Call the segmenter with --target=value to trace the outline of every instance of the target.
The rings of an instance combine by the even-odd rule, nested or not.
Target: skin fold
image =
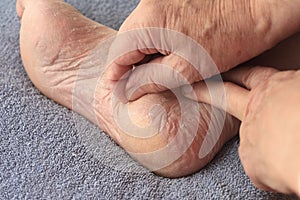
[[[286,193],[294,193],[299,196],[300,159],[298,155],[300,150],[299,145],[300,140],[299,127],[299,113],[300,109],[299,105],[300,95],[298,91],[300,86],[300,75],[299,70],[293,70],[279,71],[273,68],[263,67],[240,67],[224,74],[225,84],[227,107],[227,111],[243,121],[240,128],[240,140],[239,155],[244,167],[245,171],[255,185],[260,188],[265,190]],[[197,82],[194,86],[196,97],[183,89],[187,97],[196,100],[200,102],[211,103],[210,96],[205,84]],[[217,88],[223,86],[222,82],[210,81],[211,87]],[[220,106],[214,103],[214,106]]]
[[[164,28],[180,32],[193,39],[205,49],[212,58],[220,73],[225,72],[273,47],[279,42],[300,30],[299,16],[300,2],[296,0],[289,1],[289,0],[280,1],[276,0],[243,0],[239,1],[229,0],[217,0],[213,1],[201,0],[176,0],[172,1],[162,0],[141,0],[137,8],[133,11],[120,28],[121,33],[133,30],[137,30],[150,27]],[[138,33],[127,40],[119,41],[124,46],[140,46],[146,41],[151,44],[153,44],[153,48],[141,48],[125,55],[116,60],[115,63],[121,66],[126,66],[135,64],[139,62],[149,55],[159,53],[162,55],[150,62],[157,63],[166,65],[182,74],[190,83],[194,83],[206,78],[210,78],[218,72],[207,70],[203,73],[199,73],[195,68],[200,69],[206,68],[210,70],[210,66],[198,64],[192,66],[184,57],[177,55],[180,51],[191,48],[188,44],[184,44],[174,49],[170,48],[178,41],[169,39],[168,34],[162,33],[158,35],[148,30],[148,34],[142,34]],[[149,65],[140,70],[135,70],[128,80],[126,87],[127,96],[129,100],[133,100],[147,93],[152,93],[167,90],[156,82],[155,78],[159,76],[161,72]],[[166,81],[175,88],[184,85],[180,82],[174,81],[177,79],[171,74],[164,74]],[[132,93],[133,88],[137,87],[135,79],[139,79],[155,80],[149,84]],[[167,51],[163,49],[159,45],[161,41],[172,50]],[[120,70],[114,73],[124,73]]]
[[[101,66],[105,66],[106,60],[97,54],[101,51],[104,57],[108,55],[109,47],[101,44],[104,40],[109,40],[110,36],[117,35],[115,31],[88,19],[67,3],[59,0],[40,0],[36,1],[30,0],[17,0],[17,12],[21,19],[20,46],[23,63],[28,75],[34,84],[43,94],[64,106],[74,110],[96,124],[131,155],[135,159],[143,165],[158,174],[169,177],[180,177],[196,172],[205,166],[215,155],[227,141],[236,135],[239,125],[238,120],[222,111],[203,103],[197,104],[185,98],[185,107],[181,110],[180,103],[173,92],[167,91],[155,94],[146,95],[134,101],[123,104],[118,99],[117,89],[120,82],[109,79],[112,70],[119,67],[113,63],[100,74],[94,73]],[[220,133],[215,144],[209,140],[205,140],[208,128],[210,124],[215,131]],[[143,130],[154,130],[153,134],[146,131],[138,132],[139,136],[133,134],[134,130],[124,130],[119,123],[142,128],[148,127]],[[199,156],[199,152],[204,142],[212,149],[203,157]],[[189,123],[180,120],[189,112],[201,116],[200,120],[194,120],[195,116],[190,116]],[[188,130],[181,137],[177,138],[178,130]],[[121,118],[124,113],[129,115],[129,120]],[[223,126],[218,117],[223,116],[225,120]],[[188,132],[195,132],[194,136],[189,136]],[[163,163],[170,158],[174,158],[169,162]],[[127,112],[122,112],[125,108]],[[121,122],[116,121],[120,118]],[[196,125],[192,121],[196,121]]]
[[[226,97],[227,105],[227,111],[241,120],[240,137],[241,141],[239,151],[241,161],[247,174],[255,185],[259,188],[265,190],[286,193],[294,193],[300,196],[300,174],[299,169],[300,161],[298,156],[300,139],[298,134],[299,126],[299,104],[300,96],[298,91],[300,82],[299,68],[300,64],[299,56],[300,32],[282,42],[271,50],[243,64],[248,67],[242,66],[225,73],[222,75],[225,82]],[[212,103],[205,84],[201,83],[194,84],[196,96],[187,91],[186,96],[191,98],[200,102]],[[220,83],[212,81],[211,83],[214,88],[223,87]],[[262,67],[256,65],[268,66],[270,67]]]
[[[145,166],[151,169],[156,165],[153,158],[159,158],[161,162],[174,155],[174,151],[159,151],[159,155],[155,157],[151,153],[164,148],[173,141],[178,151],[185,143],[188,147],[179,158],[165,166],[154,170],[157,174],[169,177],[180,177],[196,172],[206,165],[229,139],[235,136],[239,127],[239,121],[234,117],[219,110],[214,112],[206,89],[201,82],[194,86],[198,99],[186,100],[185,109],[189,113],[189,105],[196,105],[194,100],[201,101],[193,111],[202,116],[196,127],[182,124],[181,118],[185,115],[180,108],[180,103],[173,92],[167,91],[147,95],[130,102],[122,103],[118,95],[118,87],[125,88],[127,83],[110,78],[124,74],[131,68],[130,62],[137,62],[140,58],[132,61],[130,57],[121,58],[119,62],[128,59],[128,63],[124,66],[114,63],[103,69],[103,74],[96,73],[100,66],[105,66],[106,60],[97,53],[109,54],[109,48],[101,43],[115,35],[116,31],[94,22],[81,15],[76,9],[60,0],[17,0],[17,12],[21,19],[20,44],[22,58],[24,66],[31,80],[42,93],[62,105],[74,110],[95,123],[138,161]],[[290,120],[289,124],[280,124],[280,129],[274,130],[275,125],[283,119],[297,119],[299,107],[289,106],[282,107],[282,102],[289,102],[285,105],[295,105],[299,100],[299,96],[293,92],[299,88],[299,73],[295,71],[281,72],[273,69],[259,68],[242,70],[238,69],[228,73],[224,78],[232,83],[225,83],[225,89],[233,94],[227,99],[229,112],[242,120],[240,155],[246,172],[257,186],[264,189],[270,189],[282,192],[297,192],[298,183],[295,177],[299,165],[298,161],[294,159],[293,152],[299,152],[299,139],[291,135],[299,130],[295,125],[296,121]],[[222,133],[210,152],[204,157],[199,157],[199,152],[205,140],[210,122],[216,131],[220,129]],[[270,38],[263,38],[262,46],[255,47],[249,58],[264,49],[268,48],[281,39],[293,32],[295,28],[287,27],[286,32]],[[184,136],[178,140],[173,140],[176,136],[180,127],[188,127],[188,131],[196,130],[196,135],[190,143]],[[147,127],[155,133],[140,132],[138,136],[121,127],[122,123],[142,128]],[[226,58],[231,64],[221,61],[226,66],[234,65],[245,60],[247,56],[241,56],[238,60]],[[118,117],[125,108],[130,120],[117,122]],[[262,126],[255,126],[262,121],[270,127],[271,132],[266,132]],[[284,6],[278,13],[278,25],[282,24]],[[276,153],[279,143],[289,152]],[[224,126],[220,125],[219,116],[226,116]],[[209,51],[214,52],[211,44],[207,43],[206,47]],[[273,58],[269,56],[264,62],[271,62]],[[282,163],[290,163],[288,170]],[[273,32],[278,33],[279,28],[274,27]],[[282,137],[283,129],[289,133]],[[288,92],[284,95],[277,90]],[[276,54],[276,49],[268,55]],[[150,0],[141,2],[151,4]],[[247,41],[252,44],[256,39]],[[184,1],[188,5],[193,1]],[[258,57],[254,62],[261,62]],[[282,174],[278,171],[291,172]],[[280,6],[273,3],[271,7]],[[268,102],[272,102],[269,106],[265,106]],[[241,88],[234,84],[245,86]],[[194,118],[189,118],[190,124]],[[187,94],[183,92],[187,97],[192,98]],[[147,155],[141,157],[137,154]],[[165,123],[154,123],[164,121]]]

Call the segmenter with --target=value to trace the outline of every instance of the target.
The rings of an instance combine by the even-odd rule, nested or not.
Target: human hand
[[[215,1],[193,0],[187,1],[177,0],[173,1],[141,0],[137,7],[121,26],[119,35],[130,30],[131,38],[124,38],[120,35],[120,39],[116,41],[116,47],[112,52],[125,46],[130,46],[132,50],[130,53],[126,54],[115,61],[118,66],[114,70],[111,76],[113,80],[120,79],[121,75],[132,69],[131,65],[139,65],[148,55],[161,54],[149,63],[162,64],[173,69],[166,72],[159,70],[151,65],[143,66],[139,66],[129,76],[126,88],[128,100],[134,100],[147,93],[154,93],[165,90],[169,87],[176,88],[184,84],[175,77],[176,73],[180,73],[191,83],[197,82],[203,79],[208,78],[220,72],[224,72],[270,48],[280,41],[299,30],[300,24],[293,19],[299,19],[299,5],[299,1],[294,1],[280,2],[272,0],[262,1]],[[201,45],[205,51],[199,52],[192,49],[191,45],[177,40],[177,37],[169,37],[169,32],[164,30],[173,30],[193,39],[197,43]],[[194,57],[199,57],[205,55],[208,59],[212,59],[217,67],[218,72],[212,67],[210,62],[198,63],[191,63],[186,60],[185,52],[192,52]],[[162,85],[156,82],[157,77],[164,77],[168,87]],[[152,27],[163,29],[159,33],[153,31]],[[140,87],[141,79],[148,83]],[[293,20],[296,23],[288,23]],[[252,47],[246,49],[243,47]]]
[[[245,67],[236,69],[224,74],[224,80],[230,82],[224,82],[226,97],[220,96],[226,99],[227,111],[241,120],[242,122],[240,130],[240,143],[239,154],[246,173],[257,187],[265,190],[274,191],[285,193],[297,193],[300,195],[299,187],[300,181],[300,163],[299,152],[300,136],[299,132],[300,108],[300,95],[299,91],[300,83],[300,71],[287,71],[281,72],[271,68],[259,67]],[[192,99],[207,103],[211,103],[211,98],[205,84],[201,82],[194,85],[195,96],[192,91],[183,91],[186,96]],[[217,89],[221,87],[223,83],[211,81],[209,87]],[[221,100],[216,102],[221,104]],[[220,107],[220,104],[215,106]]]
[[[123,104],[119,98],[119,91],[123,86],[122,81],[113,82],[106,74],[112,66],[106,66],[106,58],[113,39],[117,32],[103,25],[97,23],[85,17],[72,6],[60,0],[17,0],[17,9],[19,16],[22,21],[20,31],[20,45],[22,60],[29,77],[36,87],[49,98],[75,111],[97,125],[136,160],[141,164],[157,174],[168,177],[179,177],[188,175],[199,170],[212,160],[226,142],[237,134],[239,125],[238,120],[223,111],[206,104],[194,102],[181,96],[180,89],[147,95],[134,101]],[[86,131],[84,126],[74,117],[74,126],[82,129],[77,130],[78,134],[88,151],[96,158],[103,158],[102,151],[97,148],[100,130],[94,129],[95,132]],[[124,156],[120,158],[111,158],[115,161],[105,163],[113,169],[137,173],[131,163],[124,162]],[[109,145],[106,151],[111,151]]]

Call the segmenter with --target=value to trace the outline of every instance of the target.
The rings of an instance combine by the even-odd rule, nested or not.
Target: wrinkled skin
[[[243,0],[239,1],[229,0],[218,0],[212,1],[200,0],[176,0],[172,1],[164,0],[141,0],[138,6],[131,14],[120,28],[120,32],[149,27],[154,27],[165,28],[177,31],[190,37],[203,46],[214,61],[220,72],[225,72],[234,67],[256,56],[269,49],[282,40],[300,30],[299,16],[300,2],[295,0],[291,1],[265,0]],[[213,70],[207,70],[203,73],[199,73],[194,67],[201,69],[208,68],[212,66],[199,66],[188,63],[184,58],[177,56],[177,52],[190,47],[188,44],[183,44],[173,51],[162,50],[159,45],[149,49],[139,49],[119,58],[116,63],[123,66],[137,63],[143,59],[146,55],[157,53],[164,55],[150,62],[153,63],[159,63],[167,65],[184,75],[190,83],[198,82],[204,78],[208,78],[218,73]],[[153,83],[142,87],[132,94],[132,88],[136,87],[136,79],[142,77],[141,79],[154,80],[159,75],[160,71],[155,69],[150,66],[146,66],[143,70],[133,72],[127,83],[126,89],[129,100],[133,100],[145,94],[159,92],[167,89],[153,81]],[[168,35],[161,34],[157,37],[150,30],[148,34],[138,34],[132,37],[127,41],[120,41],[126,45],[135,45],[138,47],[147,41],[151,44],[159,44],[161,41],[170,48],[176,43],[176,39],[170,42]],[[168,83],[174,87],[182,86],[181,82],[176,82],[173,74],[166,74],[165,77]]]
[[[156,94],[149,94],[135,101],[125,104],[119,103],[117,107],[112,106],[112,100],[117,82],[110,80],[106,71],[97,82],[95,94],[95,98],[91,100],[84,95],[80,94],[83,90],[77,94],[73,93],[76,84],[88,85],[98,77],[92,73],[97,63],[105,63],[100,57],[95,56],[95,60],[90,60],[99,49],[101,42],[117,32],[92,21],[83,16],[71,6],[59,0],[17,0],[17,12],[21,19],[20,44],[23,63],[30,78],[37,88],[44,94],[55,101],[78,112],[85,117],[95,123],[128,152],[139,153],[147,153],[165,147],[176,135],[180,122],[181,115],[178,102],[173,94],[168,91]],[[190,174],[199,170],[209,162],[221,148],[224,143],[237,134],[239,123],[235,118],[227,114],[223,131],[217,143],[209,154],[200,160],[198,153],[202,145],[211,117],[211,107],[206,104],[199,104],[198,112],[202,117],[198,125],[196,135],[189,147],[177,160],[162,168],[155,169],[156,173],[169,177],[178,177]],[[160,125],[158,133],[151,137],[145,138],[134,137],[120,129],[114,118],[115,109],[128,106],[130,116],[133,124],[143,127],[149,125],[153,119],[149,118],[149,113],[153,106],[158,104],[164,109],[167,123]],[[147,156],[142,159],[135,158],[148,168],[153,159]],[[88,76],[78,77],[78,71],[81,67]],[[172,152],[167,150],[161,157],[166,158],[172,156]],[[186,140],[178,140],[175,144],[180,147]],[[161,118],[164,112],[157,112],[154,118]],[[78,102],[79,107],[74,108],[74,102]],[[94,112],[97,119],[92,118]],[[218,126],[217,120],[213,126]],[[218,110],[217,114],[224,113]],[[103,51],[108,53],[108,48]],[[216,127],[217,130],[223,127]]]
[[[299,195],[300,173],[299,169],[300,163],[299,154],[300,150],[299,145],[300,141],[299,126],[300,115],[299,117],[300,107],[299,105],[300,97],[299,89],[300,85],[300,71],[296,70],[278,71],[277,69],[264,67],[240,67],[224,74],[224,80],[229,81],[225,85],[226,90],[228,107],[227,111],[241,120],[239,154],[246,173],[257,187],[266,190],[284,193],[295,193]],[[210,102],[209,95],[203,83],[199,83],[194,86],[197,93],[197,100],[208,103]],[[220,83],[211,81],[213,87],[220,87]]]
[[[300,170],[299,172],[300,161],[298,155],[300,151],[299,144],[300,140],[299,131],[299,113],[300,109],[299,104],[300,96],[298,91],[300,86],[300,71],[271,72],[266,69],[257,69],[256,73],[260,73],[260,75],[253,73],[252,77],[249,77],[249,82],[254,79],[259,80],[261,74],[265,74],[265,77],[261,78],[262,82],[254,86],[250,93],[248,106],[244,116],[242,125],[240,130],[241,142],[239,150],[239,154],[245,170],[253,182],[259,187],[263,189],[270,189],[278,192],[287,193],[295,193],[300,196],[299,186]]]

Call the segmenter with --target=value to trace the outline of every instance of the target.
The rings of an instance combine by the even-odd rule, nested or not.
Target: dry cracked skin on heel
[[[22,59],[28,75],[36,87],[49,98],[71,109],[74,109],[74,101],[79,101],[85,109],[74,110],[94,122],[137,160],[145,166],[153,170],[158,174],[169,177],[178,177],[188,175],[199,170],[209,162],[227,141],[237,134],[239,123],[235,118],[218,110],[212,114],[212,107],[205,104],[197,104],[195,112],[201,117],[196,126],[188,124],[182,124],[181,119],[184,114],[175,95],[171,91],[146,95],[136,101],[114,107],[112,103],[117,82],[106,79],[105,76],[99,79],[96,74],[92,73],[97,63],[105,63],[102,56],[92,56],[100,51],[108,53],[108,48],[100,45],[103,41],[116,34],[114,30],[92,21],[82,15],[70,5],[60,0],[41,0],[37,1],[25,0],[17,0],[17,11],[21,19],[20,44]],[[125,121],[141,128],[146,127],[158,131],[147,137],[138,137],[123,130],[116,121],[116,111],[128,110],[130,122]],[[222,130],[221,136],[208,155],[203,158],[199,158],[199,152],[211,121],[215,131]],[[93,104],[85,95],[77,96],[73,93],[76,85],[81,83],[87,85],[96,80]],[[185,126],[195,130],[195,137],[189,139],[182,135],[180,140],[176,140],[179,129]],[[156,165],[164,161],[154,159],[166,159],[174,156],[173,161],[161,166]],[[224,126],[220,125],[217,115],[225,116]],[[84,70],[88,75],[78,78],[78,70]],[[170,145],[173,144],[173,149],[158,151]],[[153,108],[159,104],[159,109],[153,113]],[[90,112],[94,113],[97,119],[92,119]],[[148,135],[145,131],[139,136]],[[175,154],[174,149],[182,152]],[[153,152],[160,153],[153,156]],[[186,149],[179,147],[186,146]]]

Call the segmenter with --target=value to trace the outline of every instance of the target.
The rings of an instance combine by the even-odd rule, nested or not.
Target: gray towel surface
[[[238,157],[238,138],[231,140],[210,164],[199,172],[188,177],[176,179],[163,178],[146,171],[136,163],[119,147],[108,137],[95,126],[71,111],[55,103],[44,96],[35,88],[29,79],[22,65],[19,48],[19,30],[20,24],[15,11],[15,1],[7,0],[0,0],[0,7],[0,199],[293,199],[293,197],[262,192],[254,188],[245,174]],[[107,26],[117,29],[138,3],[138,0],[68,0],[68,2],[77,8],[86,16]],[[93,133],[93,141],[87,141]]]

